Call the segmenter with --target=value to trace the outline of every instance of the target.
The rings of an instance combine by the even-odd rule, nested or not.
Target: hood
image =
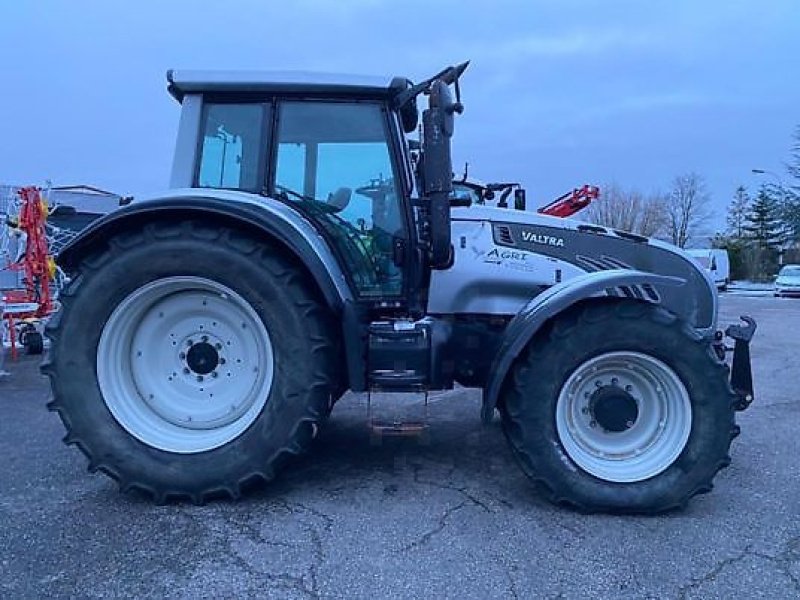
[[[571,219],[552,217],[532,212],[480,206],[453,208],[451,215],[453,221],[482,221],[491,223],[494,243],[498,246],[534,253],[569,263],[586,272],[625,268],[680,278],[686,281],[686,287],[660,290],[662,303],[700,330],[711,330],[716,327],[718,297],[715,283],[710,273],[685,251],[670,244],[643,236]]]

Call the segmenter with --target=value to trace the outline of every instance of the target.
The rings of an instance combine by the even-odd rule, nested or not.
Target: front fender
[[[493,362],[488,382],[484,389],[482,420],[486,423],[491,421],[500,391],[513,362],[532,339],[543,324],[577,302],[602,293],[610,289],[647,285],[681,286],[686,283],[684,279],[647,273],[642,271],[617,269],[581,275],[551,287],[531,300],[511,321],[504,332],[502,341]],[[657,303],[659,296],[648,297],[644,295],[640,300]]]

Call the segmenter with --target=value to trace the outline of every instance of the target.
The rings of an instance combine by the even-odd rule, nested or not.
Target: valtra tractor
[[[462,112],[459,84],[466,62],[416,84],[404,78],[339,78],[286,73],[168,72],[168,90],[182,107],[169,193],[134,202],[94,223],[62,251],[58,260],[72,279],[61,295],[62,308],[47,327],[52,346],[43,369],[52,382],[53,403],[67,430],[66,442],[80,447],[91,467],[115,478],[123,491],[138,490],[161,502],[180,497],[198,503],[220,496],[238,497],[253,484],[271,480],[287,459],[306,450],[344,391],[412,392],[451,389],[455,383],[483,389],[483,421],[497,416],[520,465],[549,500],[586,511],[653,513],[683,506],[693,495],[710,490],[715,473],[729,463],[729,444],[739,431],[733,415],[753,400],[748,344],[755,324],[727,328],[736,342],[731,369],[725,363],[724,335],[717,330],[717,293],[706,272],[681,250],[634,234],[526,211],[483,206],[453,206],[451,148],[455,117]],[[407,136],[418,129],[418,100],[425,100],[418,160],[411,161]]]

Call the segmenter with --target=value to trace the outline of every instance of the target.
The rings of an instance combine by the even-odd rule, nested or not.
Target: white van
[[[728,252],[724,249],[687,249],[685,251],[710,272],[712,278],[715,282],[717,289],[725,291],[730,281],[730,269]]]

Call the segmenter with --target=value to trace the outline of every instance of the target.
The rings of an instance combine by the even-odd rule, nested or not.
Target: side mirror
[[[419,120],[419,114],[416,97],[414,97],[405,104],[400,110],[400,116],[404,132],[407,133],[413,133],[417,128]]]
[[[423,112],[423,146],[424,164],[423,174],[424,186],[423,191],[428,200],[428,207],[431,266],[438,269],[446,268],[450,265],[452,258],[450,214],[450,197],[452,190],[452,164],[450,142],[454,127],[454,113],[458,111],[458,107],[452,100],[448,86],[440,80],[435,80],[431,85],[429,95],[429,107]]]

